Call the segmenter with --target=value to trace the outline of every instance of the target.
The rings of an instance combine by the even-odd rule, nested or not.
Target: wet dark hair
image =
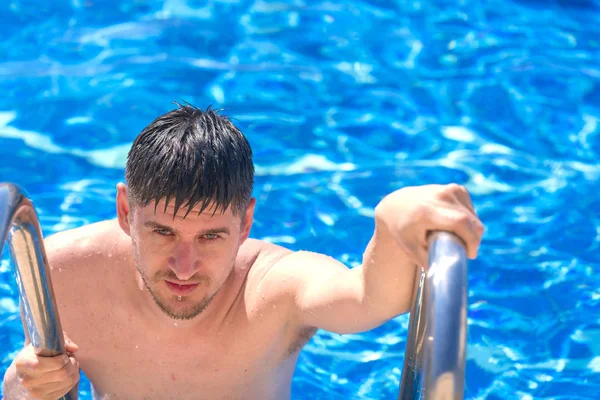
[[[214,212],[225,212],[230,205],[235,215],[243,216],[252,194],[254,179],[254,166],[252,160],[252,150],[246,138],[228,117],[220,115],[210,107],[203,111],[189,104],[184,105],[176,104],[180,107],[157,118],[140,133],[134,141],[128,154],[125,172],[129,201],[136,205],[145,206],[155,201],[155,211],[159,201],[165,199],[167,205],[174,200],[175,215],[181,206],[188,207],[185,217],[196,206],[200,203],[200,213],[214,204]]]

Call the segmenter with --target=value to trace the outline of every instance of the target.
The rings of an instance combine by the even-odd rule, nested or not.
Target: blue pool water
[[[248,137],[255,151],[258,203],[252,236],[300,249],[325,252],[352,266],[358,263],[372,232],[372,209],[386,193],[407,185],[456,182],[466,185],[487,228],[479,258],[470,263],[466,399],[600,399],[600,286],[599,269],[600,87],[600,1],[471,0],[341,1],[129,0],[0,1],[0,181],[16,182],[27,190],[36,204],[45,235],[114,216],[115,183],[123,179],[124,158],[132,140],[153,118],[173,108],[172,101],[188,101],[203,108],[211,104],[233,117]],[[407,333],[408,315],[402,315],[370,333],[340,336],[321,331],[304,349],[293,382],[293,399],[396,399]],[[17,314],[17,294],[6,251],[0,265],[0,361],[4,371],[21,346],[23,335]],[[90,399],[89,383],[82,381],[81,398]]]

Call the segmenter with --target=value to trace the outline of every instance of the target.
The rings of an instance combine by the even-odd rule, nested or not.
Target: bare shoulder
[[[277,261],[292,253],[293,251],[281,246],[261,240],[255,239],[248,239],[240,248],[238,255],[238,260],[240,264],[247,268],[247,286],[254,287],[261,281]]]
[[[63,327],[76,342],[81,340],[82,333],[86,325],[80,321],[89,321],[91,309],[97,311],[99,305],[114,296],[114,291],[119,290],[116,284],[124,280],[115,276],[120,271],[128,271],[122,267],[124,262],[130,258],[131,251],[127,249],[128,236],[123,233],[116,221],[110,220],[95,223],[53,234],[44,239],[44,246],[50,270],[51,283],[54,291]]]
[[[303,250],[292,250],[269,242],[254,240],[244,251],[248,251],[248,262],[252,264],[248,274],[246,292],[260,294],[263,301],[280,301],[295,295],[298,288],[303,286],[314,277],[318,276],[321,278],[334,275],[348,270],[347,266],[330,256],[320,253]]]
[[[52,269],[61,268],[61,272],[75,272],[76,269],[80,269],[99,260],[103,260],[113,253],[117,255],[122,251],[124,234],[119,228],[116,220],[109,220],[86,225],[81,227],[59,232],[45,238],[44,244],[49,264]]]

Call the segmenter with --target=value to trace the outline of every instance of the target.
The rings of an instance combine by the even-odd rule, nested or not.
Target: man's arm
[[[483,226],[476,216],[465,189],[456,185],[443,186],[434,185],[400,190],[387,197],[376,208],[375,231],[363,255],[362,265],[351,269],[331,258],[320,254],[299,252],[288,255],[277,262],[265,278],[265,284],[272,284],[267,290],[276,290],[288,296],[296,320],[302,325],[320,328],[337,333],[355,333],[370,330],[397,316],[410,310],[415,275],[421,267],[427,268],[427,238],[429,232],[439,230],[455,232],[466,244],[469,257],[475,258],[483,230]]]

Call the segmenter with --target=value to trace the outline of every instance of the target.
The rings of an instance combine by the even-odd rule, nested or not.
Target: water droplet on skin
[[[177,323],[174,323],[174,327],[177,327],[178,326]]]
[[[182,296],[178,296],[177,299],[179,301],[183,300],[182,299]]]
[[[136,345],[135,348],[138,349],[138,345]]]

